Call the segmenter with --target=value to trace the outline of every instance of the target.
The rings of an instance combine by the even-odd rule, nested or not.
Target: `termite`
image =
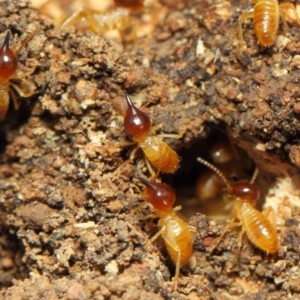
[[[256,202],[259,198],[260,192],[254,182],[258,173],[257,167],[252,178],[250,181],[241,181],[234,184],[230,185],[224,174],[212,164],[205,160],[199,157],[197,160],[201,163],[209,168],[217,174],[225,183],[230,194],[235,200],[231,222],[228,223],[223,232],[210,249],[212,251],[219,243],[227,231],[235,227],[242,227],[238,237],[238,246],[234,264],[240,251],[242,244],[242,239],[245,232],[248,238],[255,246],[268,254],[274,254],[278,249],[278,237],[276,229],[275,214],[271,207],[266,208],[263,212],[259,212],[255,207]]]
[[[127,133],[131,135],[134,142],[137,143],[137,148],[132,153],[130,159],[133,158],[137,149],[141,148],[146,158],[146,162],[150,171],[153,176],[156,175],[151,166],[151,165],[155,167],[158,172],[171,173],[175,172],[178,168],[179,164],[179,159],[177,153],[168,146],[162,139],[163,137],[180,138],[181,135],[172,134],[150,135],[162,126],[162,125],[152,126],[152,122],[149,116],[134,105],[126,92],[125,97],[128,105],[125,117],[124,118],[124,128]]]
[[[26,98],[32,96],[34,93],[30,86],[20,85],[11,81],[20,80],[33,73],[37,65],[37,61],[31,58],[32,67],[27,69],[26,72],[18,70],[18,60],[17,56],[19,52],[28,42],[32,37],[36,33],[31,34],[17,49],[13,50],[9,47],[10,35],[10,31],[7,31],[3,44],[0,49],[0,120],[4,119],[7,113],[9,106],[9,100],[11,95],[15,109],[18,109],[20,104],[16,97],[15,90],[21,97]]]
[[[293,9],[294,13],[299,26],[300,25],[300,21],[295,8],[291,3],[285,3],[279,4],[277,0],[254,0],[254,8],[248,12],[241,15],[238,22],[238,29],[239,39],[242,46],[243,42],[242,25],[247,18],[253,18],[253,22],[254,30],[256,36],[260,44],[265,47],[269,47],[273,45],[275,41],[277,35],[279,24],[280,15],[282,19],[287,30],[289,28],[285,19],[282,12],[282,9]]]
[[[168,185],[164,183],[152,183],[140,177],[136,177],[145,185],[145,200],[153,206],[157,215],[160,217],[158,224],[160,230],[147,242],[146,247],[153,243],[159,236],[162,236],[171,259],[176,267],[175,271],[174,284],[176,290],[179,276],[180,267],[188,263],[192,253],[193,247],[193,238],[196,231],[194,227],[189,225],[175,213],[181,209],[181,206],[178,206],[173,209],[173,205],[176,199],[175,191]]]
[[[197,196],[201,202],[206,202],[216,196],[220,191],[224,185],[223,181],[211,170],[207,170],[198,178],[196,185],[196,192]],[[223,137],[218,139],[213,145],[209,152],[211,158],[215,165],[216,164],[221,165],[226,167],[227,171],[231,161],[235,158],[235,154],[228,139]]]
[[[144,6],[143,0],[114,0],[115,7],[112,10],[104,11],[83,7],[76,11],[63,22],[61,26],[63,28],[72,25],[85,25],[83,30],[89,30],[96,34],[102,34],[107,31],[112,30],[118,30],[120,34],[123,41],[134,41],[136,38],[136,34],[134,26],[135,25],[131,16],[131,12],[142,10]],[[132,29],[129,33],[127,30],[131,28]]]

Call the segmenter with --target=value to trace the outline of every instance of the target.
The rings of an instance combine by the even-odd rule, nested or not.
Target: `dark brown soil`
[[[299,133],[300,129],[300,29],[291,24],[290,36],[280,28],[281,39],[272,47],[265,49],[258,44],[250,21],[244,26],[244,36],[247,47],[241,52],[236,32],[237,21],[241,12],[251,8],[251,1],[198,0],[162,1],[164,16],[154,28],[153,33],[127,45],[87,32],[78,32],[73,28],[55,29],[51,20],[29,7],[28,1],[0,1],[0,40],[9,28],[15,36],[13,44],[25,39],[36,27],[40,30],[19,54],[20,64],[25,66],[28,58],[36,58],[40,64],[29,78],[36,87],[36,94],[29,99],[23,99],[19,110],[10,109],[0,128],[0,221],[2,234],[0,239],[1,299],[233,299],[300,299],[299,251],[300,235],[299,227],[300,213],[299,205],[289,202],[289,191],[281,191],[291,214],[282,219],[279,229],[280,247],[276,255],[266,255],[245,240],[238,262],[232,269],[228,269],[236,248],[237,231],[228,233],[213,253],[208,252],[208,248],[222,231],[225,223],[205,216],[199,211],[188,221],[197,228],[193,254],[188,265],[182,267],[177,292],[173,288],[174,267],[168,256],[163,243],[159,241],[147,250],[143,246],[157,230],[155,219],[145,217],[152,212],[148,206],[137,212],[131,212],[143,202],[143,187],[132,177],[137,176],[150,177],[142,155],[124,164],[133,148],[120,148],[118,143],[129,139],[123,128],[122,118],[116,109],[125,90],[130,94],[134,102],[150,115],[155,124],[163,124],[163,133],[183,133],[182,139],[166,141],[183,156],[177,177],[167,176],[163,178],[177,189],[185,181],[195,182],[194,166],[198,164],[195,158],[208,152],[206,141],[217,135],[219,131],[228,134],[236,145],[244,149],[261,170],[261,182],[267,182],[265,194],[280,179],[291,180],[294,194],[298,197],[298,169],[300,165]],[[192,162],[187,149],[195,149]]]

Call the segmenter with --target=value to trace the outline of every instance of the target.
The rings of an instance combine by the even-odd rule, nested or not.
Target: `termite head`
[[[260,194],[259,190],[253,183],[249,182],[241,181],[243,182],[239,182],[233,185],[230,190],[231,195],[242,200],[244,202],[254,202],[259,198]]]
[[[18,64],[17,57],[16,55],[9,47],[10,31],[8,31],[3,44],[0,49],[0,78],[8,78],[14,74],[17,68]]]
[[[174,190],[168,185],[164,183],[152,183],[140,177],[136,177],[146,186],[145,193],[145,200],[151,204],[152,204],[155,209],[160,213],[168,213],[172,211],[173,209],[173,205],[176,199],[176,196]]]
[[[151,121],[148,115],[134,106],[131,100],[126,92],[125,91],[125,96],[128,106],[124,120],[124,127],[126,131],[126,132],[134,137],[138,137],[143,135],[148,132],[151,126]]]
[[[215,164],[223,164],[228,162],[233,159],[234,155],[233,150],[228,140],[224,138],[219,138],[214,144],[210,151],[210,155],[212,159]]]
[[[258,169],[256,168],[252,178],[251,181],[241,181],[231,186],[224,174],[217,168],[213,165],[200,157],[198,157],[198,161],[209,168],[217,174],[223,181],[227,187],[227,189],[232,196],[241,200],[244,202],[254,202],[258,199],[260,194],[259,190],[253,183],[258,173]]]

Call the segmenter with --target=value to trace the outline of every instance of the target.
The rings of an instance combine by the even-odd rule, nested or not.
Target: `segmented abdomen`
[[[257,37],[259,41],[262,45],[267,47],[272,45],[274,42],[277,34],[280,14],[279,9],[278,0],[258,0],[254,8],[253,22],[254,26],[254,30]]]
[[[249,239],[255,246],[268,253],[272,254],[276,252],[278,248],[278,238],[276,230],[269,220],[263,215],[258,211],[251,206],[247,204],[243,206],[242,213],[242,220],[243,226],[246,231],[247,235]]]
[[[164,142],[158,137],[153,136],[151,137],[147,137],[144,142],[138,143],[147,158],[156,169],[162,172],[167,173],[172,173],[177,170],[179,165],[179,161],[177,153],[173,150]]]
[[[178,216],[175,213],[173,214],[161,219],[158,225],[161,227],[166,225],[166,230],[162,233],[162,237],[165,241],[166,247],[169,254],[174,264],[176,264],[178,255],[180,251],[180,266],[185,265],[189,260],[191,256],[193,248],[193,240],[192,235],[187,223],[185,222]]]

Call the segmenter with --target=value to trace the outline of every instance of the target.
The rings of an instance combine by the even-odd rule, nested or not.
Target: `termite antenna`
[[[232,190],[232,186],[229,183],[227,179],[223,173],[217,168],[213,165],[207,161],[200,157],[198,157],[197,160],[202,164],[206,166],[216,173],[224,182],[229,190]]]
[[[252,177],[250,183],[253,184],[256,179],[258,175],[259,171],[257,167],[258,166],[256,166]]]
[[[133,177],[139,180],[144,184],[147,186],[148,186],[150,182],[143,178],[139,176],[135,176]]]
[[[22,50],[24,46],[28,44],[28,43],[36,34],[39,30],[39,28],[36,28],[21,44],[14,52],[17,54]]]

